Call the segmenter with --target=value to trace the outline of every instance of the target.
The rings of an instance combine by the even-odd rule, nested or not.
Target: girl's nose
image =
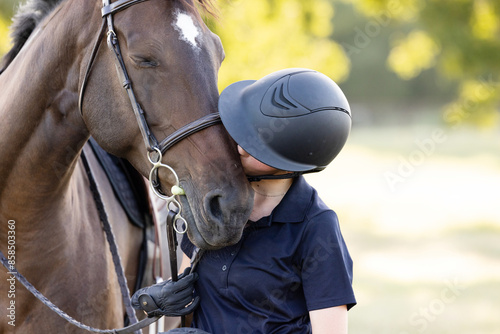
[[[242,147],[238,145],[237,147],[238,149],[238,153],[241,155],[239,156],[246,157],[250,155],[242,148]]]

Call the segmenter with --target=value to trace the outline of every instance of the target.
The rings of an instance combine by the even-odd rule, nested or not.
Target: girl
[[[198,306],[194,311],[192,327],[214,334],[263,333],[284,333],[347,334],[347,312],[356,302],[352,287],[352,261],[341,234],[336,214],[323,203],[316,192],[305,180],[302,174],[321,171],[333,160],[344,146],[351,128],[350,107],[342,91],[331,79],[313,70],[293,68],[275,72],[261,79],[236,82],[222,91],[219,102],[219,110],[223,124],[237,144],[242,166],[254,190],[254,206],[241,239],[237,244],[218,249],[205,251],[194,273],[182,275],[177,284],[167,281],[142,292],[142,298],[153,298],[149,304],[160,314],[175,315],[184,314]],[[181,246],[185,254],[180,270],[187,268],[197,248],[184,236]],[[170,304],[175,304],[175,312],[166,312]],[[182,291],[183,298],[175,298],[177,290]],[[137,300],[136,294],[134,299],[136,307],[144,309]],[[195,293],[191,295],[193,284]]]
[[[325,75],[308,69],[285,69],[271,74],[257,81],[243,81],[232,84],[220,94],[219,110],[224,126],[238,145],[242,165],[254,189],[254,206],[242,238],[237,244],[217,250],[206,251],[197,267],[199,278],[195,285],[196,295],[200,297],[200,304],[194,313],[193,326],[214,334],[231,333],[347,333],[347,310],[356,304],[352,286],[352,262],[340,231],[336,214],[325,205],[300,174],[321,171],[336,157],[346,142],[351,126],[351,116],[348,102],[339,87]],[[186,267],[195,248],[188,238],[183,238],[182,249],[186,255],[183,263]]]

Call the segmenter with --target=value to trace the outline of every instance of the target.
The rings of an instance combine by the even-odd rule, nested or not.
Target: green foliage
[[[0,57],[4,54],[10,49],[9,30],[8,30],[11,23],[11,18],[14,12],[15,6],[20,2],[17,0],[2,0],[0,3]]]
[[[13,13],[15,8],[21,1],[19,0],[2,0],[0,3],[0,20],[4,19],[9,20]]]
[[[240,1],[220,2],[221,18],[220,22],[212,27],[214,31],[221,37],[226,53],[226,58],[221,69],[219,86],[221,90],[234,81],[249,79],[256,79],[277,70],[289,67],[302,67],[311,68],[324,73],[339,82],[345,80],[349,73],[350,63],[341,46],[330,38],[333,31],[332,19],[334,14],[334,8],[328,0],[258,0],[246,1]]]
[[[0,18],[0,55],[4,54],[8,51],[10,46],[8,38],[8,24],[7,20],[6,20],[1,17]]]
[[[419,76],[427,68],[435,67],[444,79],[458,83],[457,99],[445,107],[445,120],[455,125],[461,122],[471,122],[482,126],[495,125],[500,121],[498,110],[500,99],[500,86],[499,82],[500,66],[497,55],[500,54],[500,2],[493,0],[358,0],[354,2],[358,11],[369,17],[376,18],[383,14],[389,17],[391,21],[397,25],[396,29],[408,30],[392,40],[391,47],[387,60],[387,66],[405,81]]]

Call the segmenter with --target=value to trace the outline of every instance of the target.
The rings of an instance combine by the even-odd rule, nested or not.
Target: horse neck
[[[89,135],[77,107],[80,65],[90,46],[99,26],[99,22],[89,24],[92,14],[94,3],[89,1],[62,2],[36,29],[28,42],[0,77],[0,162],[0,218],[21,220],[50,213],[60,202],[67,188],[80,151]],[[89,37],[80,37],[86,33]]]

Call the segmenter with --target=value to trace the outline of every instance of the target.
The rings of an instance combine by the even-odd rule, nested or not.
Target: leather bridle
[[[172,203],[176,206],[177,210],[176,223],[179,219],[185,228],[180,230],[174,222],[174,227],[178,233],[183,233],[187,227],[187,223],[181,215],[182,208],[180,203],[175,198],[176,195],[185,195],[179,184],[179,179],[175,171],[168,165],[162,163],[162,156],[175,144],[189,136],[208,127],[221,123],[220,115],[217,113],[211,113],[196,120],[180,128],[159,142],[149,127],[146,119],[145,112],[137,101],[131,81],[128,75],[113,24],[113,14],[135,4],[148,0],[120,0],[110,3],[110,0],[103,0],[102,16],[103,20],[100,30],[92,50],[80,91],[79,100],[79,110],[83,115],[83,101],[85,90],[98,49],[101,42],[104,29],[107,25],[107,42],[108,48],[112,51],[118,75],[127,93],[147,150],[148,159],[153,165],[149,175],[149,179],[151,188],[156,195],[167,202],[167,207]],[[175,183],[171,190],[171,195],[166,195],[162,190],[158,175],[158,170],[163,167],[175,177]]]

